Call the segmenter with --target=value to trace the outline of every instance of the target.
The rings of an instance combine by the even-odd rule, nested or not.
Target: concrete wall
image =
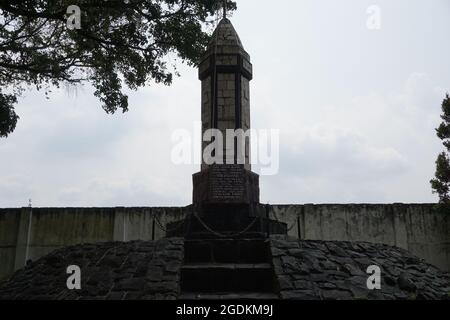
[[[0,279],[4,278],[25,265],[27,259],[35,260],[58,248],[74,244],[116,241],[147,240],[158,240],[165,236],[164,228],[167,223],[182,219],[185,215],[186,208],[118,208],[38,208],[0,209]]]
[[[0,280],[4,276],[10,274],[14,271],[16,253],[16,249],[18,244],[17,240],[18,232],[20,221],[20,217],[21,209],[10,209],[6,210],[0,210]]]
[[[334,205],[309,205],[277,205],[271,206],[270,213],[271,218],[288,223],[289,235],[295,237],[306,240],[362,241],[386,244],[403,248],[435,265],[443,270],[450,271],[450,207],[437,209],[435,204],[418,204],[368,205],[364,204]]]
[[[34,260],[58,248],[73,244],[115,241],[146,240],[157,240],[165,236],[165,225],[169,222],[181,220],[188,212],[190,208],[38,208],[0,209],[0,280],[23,266],[28,259]],[[444,270],[450,271],[450,209],[436,212],[433,205],[422,204],[418,205],[359,205],[273,205],[269,211],[271,218],[287,223],[289,228],[289,235],[307,240],[363,241],[393,245],[404,248]]]

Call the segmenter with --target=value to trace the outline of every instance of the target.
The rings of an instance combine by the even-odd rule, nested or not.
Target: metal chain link
[[[235,234],[223,234],[216,231],[215,231],[211,228],[195,213],[194,214],[194,215],[203,227],[209,232],[213,234],[218,237],[223,238],[233,238],[241,235],[245,233],[249,230],[250,230],[253,225],[255,224],[258,219],[258,217],[255,217],[253,221],[243,230]]]
[[[167,232],[171,232],[175,231],[179,229],[186,224],[186,220],[189,220],[189,218],[191,215],[191,213],[190,212],[185,218],[183,222],[179,223],[177,227],[171,228],[163,227],[163,226],[158,217],[155,213],[154,215],[154,219],[156,222],[160,230],[167,233]]]

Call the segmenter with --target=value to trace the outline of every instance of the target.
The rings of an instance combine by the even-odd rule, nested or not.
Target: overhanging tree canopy
[[[83,82],[90,82],[95,87],[95,95],[101,100],[103,109],[108,113],[128,110],[128,97],[122,92],[123,84],[134,90],[145,85],[150,80],[167,85],[171,83],[175,69],[167,65],[166,56],[171,53],[178,55],[185,63],[196,65],[209,36],[201,29],[209,17],[223,4],[223,0],[112,0],[104,1],[82,0],[77,1],[67,0],[0,0],[0,137],[5,137],[15,129],[18,117],[14,111],[14,105],[26,85],[33,85],[39,89],[45,89],[52,85],[57,86],[63,83],[77,84]],[[81,28],[70,30],[67,26],[67,7],[75,4],[81,9]],[[237,6],[230,0],[226,6],[233,11]]]

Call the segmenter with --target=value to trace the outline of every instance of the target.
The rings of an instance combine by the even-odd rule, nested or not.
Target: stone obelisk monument
[[[203,232],[225,235],[235,235],[252,233],[285,233],[285,225],[269,220],[264,206],[259,204],[259,176],[251,171],[250,146],[250,81],[252,80],[253,72],[249,54],[246,52],[238,35],[224,10],[224,15],[213,34],[199,65],[199,78],[201,82],[201,109],[202,131],[204,137],[213,129],[220,133],[221,142],[217,144],[218,137],[214,136],[210,141],[202,141],[202,160],[201,171],[193,176],[193,218],[190,228],[191,233],[199,234]],[[211,147],[213,141],[215,148]]]
[[[242,134],[250,130],[250,105],[249,84],[252,77],[252,67],[249,54],[245,50],[232,24],[228,19],[224,18],[220,22],[214,33],[200,64],[199,71],[199,77],[202,83],[202,103],[201,107],[202,127],[203,134],[210,129],[215,129],[219,130],[223,139],[221,143],[215,145],[223,148],[222,156],[208,160],[208,156],[218,156],[207,151],[212,142],[202,141],[202,171],[194,176],[194,203],[259,203],[259,197],[258,176],[251,172],[250,157],[250,137]],[[227,141],[227,131],[229,132],[241,133],[240,139],[234,139]]]

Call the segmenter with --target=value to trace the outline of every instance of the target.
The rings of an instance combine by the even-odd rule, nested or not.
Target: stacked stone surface
[[[179,272],[183,260],[184,240],[173,238],[150,242],[135,241],[131,242],[114,242],[98,244],[84,244],[59,249],[19,270],[8,280],[0,284],[0,300],[11,299],[68,300],[90,299],[111,300],[167,300],[176,299],[179,294]],[[71,265],[78,265],[81,270],[81,290],[69,290],[66,284],[67,278],[71,275],[66,273],[66,268]]]
[[[283,236],[271,236],[270,243],[277,290],[273,293],[281,299],[317,300],[340,299],[344,300],[353,299],[449,299],[450,289],[450,275],[412,255],[406,250],[385,245],[360,242],[315,241],[301,241]],[[8,280],[0,284],[0,299],[63,299],[76,300],[80,299],[123,300],[157,300],[178,299],[180,295],[180,274],[184,258],[184,240],[177,238],[170,238],[157,241],[112,242],[110,243],[78,245],[59,249],[19,270]],[[78,265],[81,269],[81,290],[68,290],[66,284],[67,279],[70,275],[65,272],[68,265]],[[381,290],[368,290],[367,285],[368,275],[366,271],[369,265],[378,265],[381,269]],[[232,295],[237,298],[243,293],[236,292]]]
[[[278,279],[281,299],[318,300],[334,300],[365,299],[387,300],[402,299],[407,300],[422,299],[433,300],[450,298],[450,274],[441,271],[437,268],[414,256],[406,250],[386,245],[361,242],[313,241],[301,241],[283,236],[272,236],[271,241],[274,269]],[[381,290],[369,290],[367,286],[368,277],[367,268],[372,265],[381,267]]]

